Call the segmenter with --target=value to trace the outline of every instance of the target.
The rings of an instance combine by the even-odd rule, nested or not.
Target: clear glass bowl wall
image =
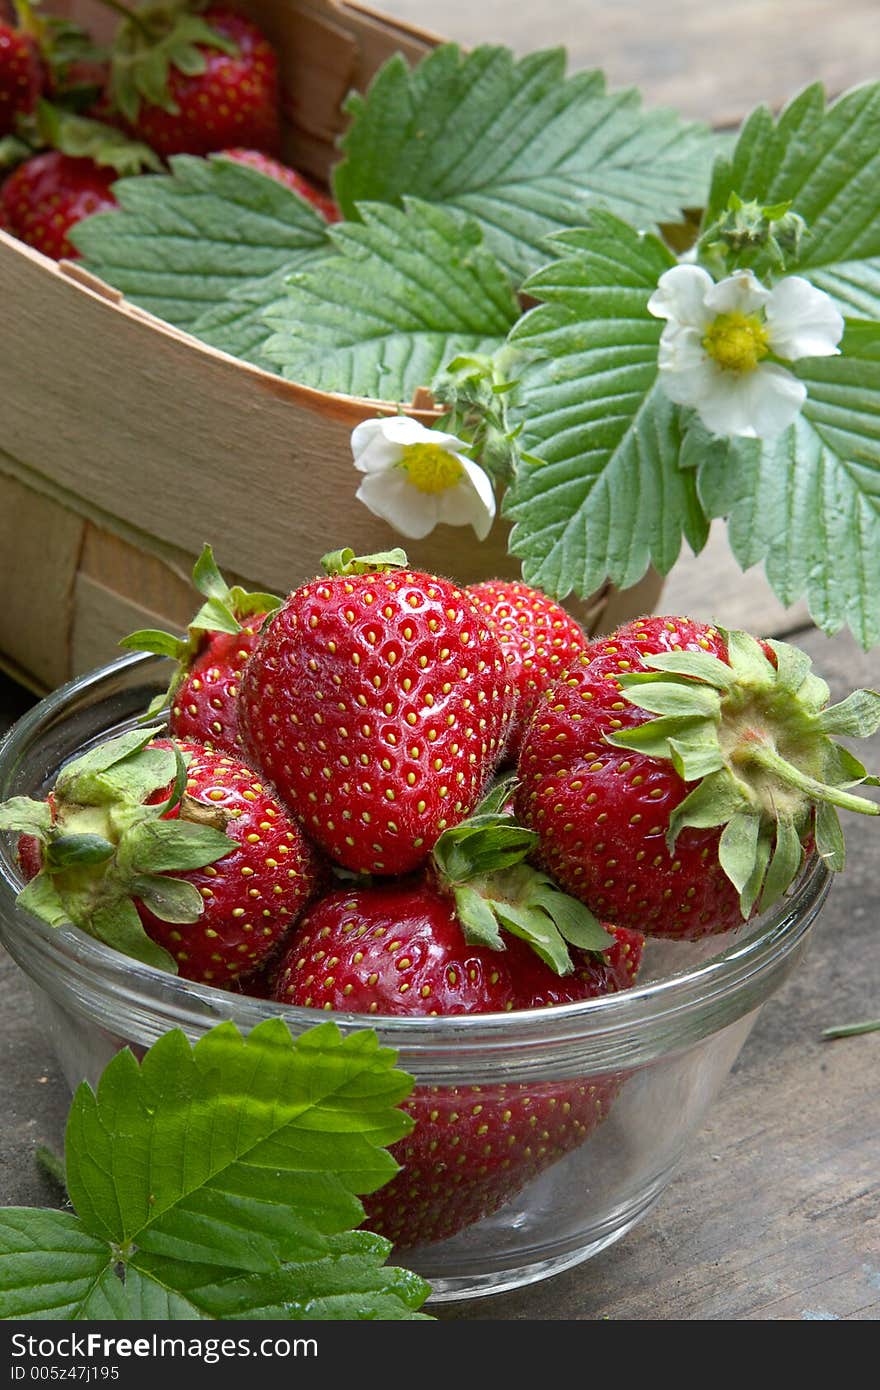
[[[448,1240],[398,1252],[397,1257],[431,1281],[435,1301],[479,1296],[524,1285],[586,1259],[622,1236],[655,1204],[742,1047],[759,1009],[798,963],[831,878],[814,858],[785,902],[734,934],[688,943],[648,942],[638,987],[620,994],[548,1010],[457,1018],[411,1019],[334,1015],[343,1031],[371,1027],[422,1087],[454,1088],[464,1101],[478,1085],[482,1105],[503,1107],[506,1097],[592,1086],[603,1099],[604,1117],[570,1153],[550,1164],[500,1208]],[[131,961],[75,930],[52,930],[15,907],[21,882],[12,835],[0,836],[0,939],[29,979],[37,1012],[71,1088],[85,1078],[94,1084],[110,1057],[125,1044],[142,1050],[173,1026],[194,1040],[224,1018],[246,1031],[267,1016],[281,1016],[294,1035],[327,1018],[326,1014],[234,995],[174,978]],[[67,684],[31,710],[0,743],[0,797],[45,794],[63,763],[90,745],[133,725],[164,682],[162,661],[135,655]],[[441,1188],[455,1175],[439,1172]]]

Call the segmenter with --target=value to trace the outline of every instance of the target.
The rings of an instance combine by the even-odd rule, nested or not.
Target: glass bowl
[[[750,1032],[758,1011],[798,963],[829,887],[830,875],[813,857],[785,901],[738,932],[693,943],[648,941],[637,988],[591,1001],[511,1014],[413,1019],[334,1014],[343,1032],[371,1027],[417,1080],[418,1094],[435,1096],[441,1124],[478,1115],[521,1115],[533,1106],[535,1138],[525,1167],[515,1166],[497,1206],[449,1237],[395,1251],[395,1258],[429,1279],[435,1302],[482,1296],[523,1286],[587,1259],[626,1234],[656,1203]],[[224,1018],[246,1031],[268,1016],[281,1016],[295,1036],[328,1015],[241,996],[180,980],[129,960],[74,929],[52,930],[14,905],[21,883],[12,834],[0,836],[0,940],[28,977],[38,1013],[71,1088],[87,1078],[93,1085],[113,1054],[128,1043],[138,1052],[175,1026],[194,1040]],[[67,684],[29,711],[0,743],[0,797],[44,795],[64,762],[97,741],[130,727],[164,683],[165,663],[154,657],[131,656]],[[418,1201],[458,1202],[457,1189],[471,1191],[482,1173],[471,1147],[464,1169],[445,1164],[421,1184]],[[558,1130],[546,1138],[561,1112],[577,1121]]]

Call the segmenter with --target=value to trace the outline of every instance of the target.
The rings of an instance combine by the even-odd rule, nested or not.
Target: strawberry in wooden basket
[[[780,900],[801,869],[805,846],[815,846],[831,870],[843,868],[845,846],[836,808],[880,816],[880,805],[848,790],[854,783],[878,784],[832,735],[867,736],[880,728],[880,694],[860,689],[837,705],[828,705],[829,691],[804,653],[787,644],[709,626],[681,617],[653,617],[634,621],[588,649],[541,702],[526,737],[519,761],[518,815],[539,835],[541,861],[564,887],[604,917],[655,935],[689,940],[730,930]]]
[[[219,151],[224,157],[254,169],[279,182],[301,196],[314,206],[329,223],[341,220],[341,213],[333,198],[323,192],[295,169],[257,150],[236,148],[232,148]]]
[[[119,177],[149,169],[157,171],[161,166],[154,151],[115,128],[40,98],[32,117],[18,124],[21,138],[18,142],[23,160],[0,187],[0,223],[11,233],[53,259],[78,259],[79,253],[67,235],[80,220],[118,205],[112,188]],[[28,147],[36,151],[28,157]]]
[[[318,1009],[402,1017],[422,1017],[509,1012],[577,1001],[624,989],[634,982],[641,956],[642,935],[622,929],[607,930],[541,872],[523,862],[537,838],[502,811],[509,790],[503,783],[483,804],[475,816],[440,836],[426,874],[406,880],[334,892],[315,903],[303,918],[277,968],[274,997],[282,1002]],[[405,1105],[418,1124],[393,1150],[404,1170],[366,1203],[368,1227],[407,1247],[446,1238],[501,1206],[546,1167],[584,1141],[606,1114],[621,1084],[619,1075],[562,1082],[543,1081],[419,1087]]]
[[[0,137],[15,134],[19,117],[30,114],[35,108],[44,84],[44,69],[37,45],[32,35],[19,27],[0,21]]]
[[[0,224],[16,237],[55,260],[78,258],[79,254],[68,238],[68,233],[80,220],[97,212],[111,209],[117,205],[111,187],[118,177],[112,169],[100,166],[89,158],[76,159],[53,150],[32,157],[19,166],[5,181],[0,189]]]
[[[279,80],[277,55],[256,23],[219,3],[197,13],[178,0],[151,0],[128,13],[117,34],[111,59],[110,100],[135,134],[165,158],[176,153],[206,154],[235,146],[277,154],[280,140]],[[126,8],[114,1],[113,10]]]

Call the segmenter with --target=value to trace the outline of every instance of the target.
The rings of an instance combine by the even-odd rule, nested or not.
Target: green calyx
[[[508,405],[517,388],[517,381],[506,378],[507,361],[504,348],[494,355],[458,356],[433,381],[432,390],[435,401],[448,410],[441,423],[442,428],[468,442],[468,453],[494,479],[506,484],[514,478],[523,459],[531,460],[531,456],[524,455],[519,442],[525,423],[513,425],[509,419]]]
[[[172,68],[189,77],[204,73],[207,65],[204,48],[212,48],[232,56],[238,53],[238,46],[176,0],[145,4],[132,11],[115,0],[101,0],[104,4],[122,14],[123,20],[115,40],[111,64],[110,93],[114,106],[130,121],[136,121],[142,101],[159,107],[173,115],[180,110],[170,94],[169,79]]]
[[[210,808],[210,816],[200,816],[201,805],[186,796],[186,759],[177,748],[150,745],[161,729],[135,730],[103,743],[67,765],[57,778],[50,803],[17,796],[0,805],[0,829],[37,837],[41,846],[41,869],[17,897],[20,905],[53,927],[73,925],[129,956],[160,969],[176,973],[174,958],[146,935],[133,900],[140,900],[161,920],[177,924],[195,923],[204,911],[204,901],[193,883],[173,875],[211,864],[231,851],[233,843],[216,823],[217,808]],[[169,795],[159,803],[146,804],[148,798],[170,786]]]
[[[194,587],[206,599],[188,626],[187,634],[183,637],[157,629],[141,629],[121,639],[119,645],[130,650],[143,651],[168,657],[178,664],[165,692],[154,699],[147,710],[147,717],[152,718],[167,706],[186,677],[207,632],[238,633],[241,629],[241,620],[255,614],[275,612],[282,602],[278,596],[262,592],[249,592],[238,586],[229,586],[216,564],[211,545],[205,544],[192,572]]]
[[[703,233],[698,245],[700,259],[712,265],[722,275],[727,275],[732,268],[755,267],[762,273],[775,272],[783,274],[790,264],[796,264],[806,227],[803,217],[791,211],[791,201],[770,205],[744,200],[732,191],[725,212]]]
[[[605,736],[608,743],[651,757],[670,760],[682,780],[695,785],[671,815],[666,840],[671,852],[682,829],[721,827],[719,862],[740,895],[742,915],[749,918],[756,904],[765,911],[783,896],[801,868],[804,840],[812,833],[818,853],[834,872],[845,867],[844,841],[837,808],[880,816],[880,804],[849,791],[854,784],[880,785],[847,748],[835,742],[831,735],[866,737],[880,728],[880,693],[859,689],[839,704],[828,706],[829,687],[812,669],[808,655],[784,642],[768,641],[776,662],[770,661],[761,644],[745,632],[719,630],[727,645],[729,664],[707,653],[672,652],[643,658],[650,671],[619,676],[619,683],[628,701],[658,717],[635,728]]]
[[[327,577],[338,577],[386,572],[407,568],[409,562],[405,551],[399,548],[364,556],[358,556],[349,547],[323,555],[320,563]]]
[[[75,113],[41,99],[37,107],[34,120],[34,138],[38,147],[48,146],[74,158],[88,158],[98,165],[111,168],[120,176],[135,175],[146,169],[160,173],[164,167],[158,155],[142,142],[131,139],[123,131],[99,121]]]
[[[537,844],[537,833],[523,827],[501,809],[511,796],[513,778],[500,783],[484,800],[471,818],[444,832],[434,847],[432,864],[439,886],[452,896],[465,938],[472,945],[505,950],[504,931],[521,938],[559,975],[570,974],[574,968],[569,947],[601,954],[614,940],[585,905],[564,893],[546,873],[524,862]]]
[[[16,133],[0,140],[0,169],[9,168],[43,150],[50,149],[74,158],[88,158],[99,166],[111,169],[120,176],[136,175],[144,171],[161,172],[164,166],[158,155],[144,143],[131,138],[118,128],[80,114],[64,105],[56,104],[41,97],[33,113],[17,115]]]

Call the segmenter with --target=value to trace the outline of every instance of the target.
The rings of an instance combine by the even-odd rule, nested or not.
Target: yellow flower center
[[[399,465],[406,473],[409,482],[420,491],[427,494],[439,494],[455,486],[463,475],[464,469],[460,460],[440,445],[428,443],[406,445]]]
[[[708,329],[701,343],[708,354],[724,369],[739,372],[752,371],[769,352],[769,340],[767,330],[757,314],[747,315],[737,312],[718,315]]]

